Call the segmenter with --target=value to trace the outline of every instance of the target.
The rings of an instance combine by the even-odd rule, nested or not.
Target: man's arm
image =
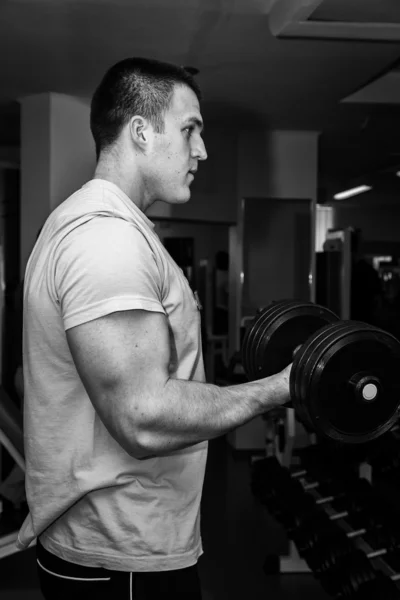
[[[171,378],[168,369],[170,356],[169,333],[166,317],[162,313],[134,310],[114,313],[67,330],[68,343],[78,372],[97,412],[110,433],[128,453],[137,458],[142,458],[176,450],[220,436],[261,414],[289,400],[289,367],[281,373],[259,381],[234,386],[220,387],[210,384],[175,379]]]

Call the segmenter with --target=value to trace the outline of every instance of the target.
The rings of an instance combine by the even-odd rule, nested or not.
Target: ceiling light
[[[356,195],[364,193],[371,190],[373,186],[364,185],[362,185],[357,187],[349,189],[339,193],[335,194],[334,197],[335,200],[343,200]]]
[[[396,174],[397,177],[400,177],[400,171],[397,171]]]

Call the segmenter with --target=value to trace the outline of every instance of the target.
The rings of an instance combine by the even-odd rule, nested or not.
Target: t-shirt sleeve
[[[131,223],[118,218],[106,217],[97,217],[78,227],[67,235],[58,247],[55,258],[55,285],[57,297],[60,307],[65,330],[114,312],[136,309],[165,313],[162,303],[161,291],[162,287],[160,274],[154,254],[145,236]]]

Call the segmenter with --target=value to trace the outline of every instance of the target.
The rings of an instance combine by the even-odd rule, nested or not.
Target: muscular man
[[[165,250],[145,213],[156,199],[170,204],[185,203],[190,199],[190,187],[200,162],[208,158],[201,134],[203,128],[198,87],[188,72],[171,65],[143,59],[127,59],[110,68],[94,94],[91,107],[91,127],[99,160],[93,179],[60,205],[48,218],[28,262],[25,279],[24,322],[25,433],[27,466],[26,483],[30,513],[20,531],[18,545],[23,549],[38,537],[38,570],[45,599],[86,598],[91,593],[97,598],[196,599],[202,597],[195,564],[202,553],[199,512],[208,441],[289,400],[288,379],[290,368],[265,380],[224,388],[205,383],[200,338],[200,314],[196,300],[183,274]]]

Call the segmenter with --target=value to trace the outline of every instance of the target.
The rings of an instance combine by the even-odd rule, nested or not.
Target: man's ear
[[[134,116],[130,121],[130,132],[131,138],[135,146],[143,152],[147,149],[149,145],[150,135],[150,130],[151,128],[149,122],[141,116]]]

